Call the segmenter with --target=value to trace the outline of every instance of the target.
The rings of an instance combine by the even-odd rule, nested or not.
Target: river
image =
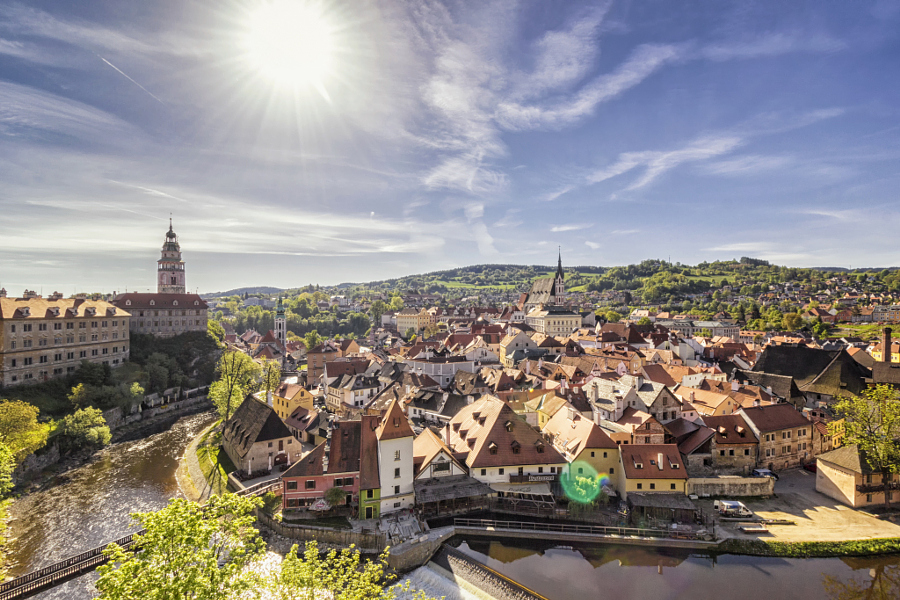
[[[470,540],[462,542],[459,548],[511,578],[553,600],[581,600],[610,596],[621,600],[687,598],[694,600],[793,598],[800,600],[830,598],[900,599],[900,555],[865,559],[775,559],[726,555],[712,556],[625,546],[581,548],[491,542]],[[162,508],[170,498],[182,496],[174,474],[189,441],[214,420],[208,413],[182,418],[167,431],[137,441],[115,444],[98,453],[91,463],[63,474],[58,485],[20,498],[11,507],[9,558],[11,576],[20,575],[134,531],[129,514]],[[425,567],[410,575],[412,582],[434,595],[468,600],[472,597]],[[93,596],[95,572],[34,596],[39,599],[86,600]],[[874,596],[863,593],[874,588]]]
[[[869,558],[789,559],[726,555],[708,555],[620,545],[584,548],[520,543],[513,545],[492,541],[470,540],[461,542],[459,549],[513,580],[553,600],[585,600],[591,598],[604,598],[654,600],[685,598],[692,600],[752,600],[789,598],[793,600],[819,600],[831,598],[838,600],[897,600],[900,596],[900,555]]]
[[[10,575],[15,577],[133,532],[131,513],[160,509],[172,498],[182,496],[175,474],[187,444],[204,428],[216,419],[209,412],[182,418],[167,431],[136,441],[114,444],[99,452],[90,463],[65,473],[58,485],[27,495],[12,504],[11,513],[9,553]],[[76,599],[92,597],[94,573],[71,581],[34,597],[43,599]]]

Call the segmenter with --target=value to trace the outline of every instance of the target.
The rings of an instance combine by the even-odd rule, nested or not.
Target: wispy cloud
[[[590,241],[585,241],[585,245],[592,249],[598,249],[602,246],[599,243]]]
[[[586,229],[593,227],[593,223],[575,223],[571,224],[559,225],[551,227],[550,231],[555,233],[572,231],[576,231]]]

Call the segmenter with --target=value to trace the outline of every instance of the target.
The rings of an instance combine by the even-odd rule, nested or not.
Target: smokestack
[[[892,329],[889,327],[885,327],[883,331],[882,346],[883,346],[882,355],[882,362],[889,363],[891,362],[891,339]]]
[[[658,453],[657,461],[657,465],[659,470],[663,470],[663,461],[664,457],[663,453]]]

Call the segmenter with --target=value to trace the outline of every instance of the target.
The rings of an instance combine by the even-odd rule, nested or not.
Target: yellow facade
[[[643,492],[686,493],[686,479],[631,479],[627,478],[623,475],[625,485],[624,489],[625,495],[630,492]]]
[[[290,416],[298,407],[302,407],[308,410],[313,410],[314,406],[313,402],[314,398],[312,394],[304,388],[300,387],[300,389],[293,397],[289,398],[283,397],[273,393],[273,407],[276,413],[283,420]]]

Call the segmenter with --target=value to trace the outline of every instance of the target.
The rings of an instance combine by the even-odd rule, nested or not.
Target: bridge
[[[28,597],[91,571],[109,561],[103,552],[112,542],[127,550],[133,546],[135,537],[146,533],[145,528],[141,530],[70,557],[43,568],[0,584],[0,600],[12,600]],[[267,481],[238,491],[235,495],[246,496],[256,496],[281,489],[281,480]]]

